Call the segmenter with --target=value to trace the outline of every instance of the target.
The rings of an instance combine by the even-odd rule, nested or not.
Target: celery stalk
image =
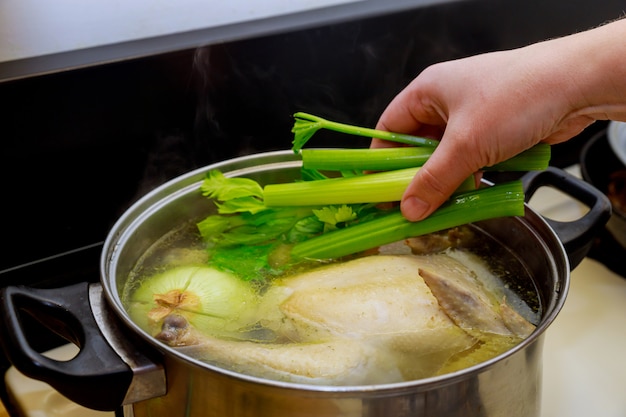
[[[291,255],[296,259],[332,259],[356,253],[375,247],[465,224],[498,217],[524,215],[524,194],[520,180],[459,194],[424,220],[417,222],[409,222],[402,215],[399,210],[379,218],[327,233],[296,244],[291,251]]]
[[[497,217],[524,215],[524,192],[520,181],[477,189],[472,175],[447,202],[421,222],[409,222],[403,217],[398,206],[388,209],[378,203],[398,202],[417,172],[433,153],[439,141],[331,122],[305,113],[295,113],[293,151],[302,155],[302,181],[261,186],[253,181],[241,178],[226,178],[218,172],[210,172],[200,188],[203,194],[214,201],[219,211],[196,225],[211,249],[211,264],[219,268],[232,268],[232,264],[240,265],[237,274],[244,279],[258,279],[279,274],[289,265],[309,259],[333,259],[361,252],[410,237],[423,235],[461,225]],[[355,135],[378,138],[416,146],[375,149],[301,149],[314,133],[322,128]],[[483,169],[488,170],[525,171],[546,169],[550,160],[550,145],[540,144],[509,160]],[[254,267],[246,266],[239,259],[252,258],[258,260]],[[363,171],[377,171],[364,176]],[[333,175],[320,171],[337,171]],[[265,270],[260,278],[257,270]]]
[[[263,199],[266,207],[331,205],[342,204],[376,203],[400,201],[405,190],[419,168],[408,168],[399,170],[388,171],[358,176],[334,178],[312,181],[266,185],[263,190]],[[474,187],[473,177],[467,180],[458,191],[466,191]]]
[[[436,147],[439,141],[430,139],[404,134],[359,127],[327,120],[317,116],[300,112],[294,114],[295,122],[292,131],[294,135],[293,145],[292,149],[294,153],[298,153],[310,138],[320,129],[326,129],[358,136],[363,136],[371,138],[377,138],[400,143],[423,146]]]
[[[344,170],[348,169],[381,171],[402,169],[422,166],[432,154],[434,148],[426,147],[396,147],[392,148],[362,149],[302,149],[301,154],[304,168],[323,170]]]
[[[544,170],[548,168],[551,156],[551,146],[544,143],[540,143],[519,154],[514,157],[502,162],[495,164],[492,166],[483,168],[484,171],[525,171]]]
[[[402,169],[422,166],[433,153],[434,148],[424,147],[396,147],[394,148],[362,149],[302,149],[301,154],[304,168],[309,169],[338,171],[343,170],[368,170],[377,171]],[[548,167],[552,149],[546,144],[539,144],[507,160],[489,167],[484,167],[483,171],[521,171],[542,170]]]

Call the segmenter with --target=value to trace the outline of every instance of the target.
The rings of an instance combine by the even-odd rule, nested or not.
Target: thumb
[[[401,203],[401,210],[405,218],[410,221],[416,221],[421,220],[428,216],[450,197],[455,190],[468,178],[476,172],[479,168],[470,165],[465,158],[455,158],[454,155],[462,155],[462,153],[454,152],[447,148],[446,141],[442,140],[436,150],[422,168],[418,170],[412,181],[404,192]]]

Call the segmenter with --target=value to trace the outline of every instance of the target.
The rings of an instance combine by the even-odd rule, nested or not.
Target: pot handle
[[[88,408],[104,411],[115,411],[122,405],[165,394],[165,377],[163,368],[156,360],[138,353],[136,344],[132,348],[130,335],[125,335],[117,325],[104,299],[101,284],[90,284],[85,282],[61,288],[49,289],[40,289],[21,286],[9,286],[0,291],[0,316],[5,317],[5,324],[0,327],[0,342],[8,359],[15,368],[27,376],[47,383],[71,400]],[[46,328],[78,346],[80,350],[75,357],[67,361],[54,360],[38,352],[30,346],[25,330],[21,325],[25,313],[32,316]],[[105,333],[116,335],[113,341]]]
[[[590,184],[556,167],[549,167],[545,170],[529,172],[522,177],[525,193],[525,200],[527,204],[536,190],[543,186],[551,186],[574,198],[587,206],[590,210],[579,219],[569,222],[565,222],[544,218],[555,232],[563,244],[568,256],[571,271],[582,261],[589,251],[597,234],[604,226],[610,217],[612,208],[608,197]]]

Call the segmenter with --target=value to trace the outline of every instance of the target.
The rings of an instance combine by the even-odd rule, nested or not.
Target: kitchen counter
[[[2,402],[0,400],[0,417],[9,417],[8,413]]]
[[[590,416],[619,417],[626,415],[626,397],[622,394],[626,383],[626,363],[623,359],[624,349],[626,345],[626,327],[624,323],[626,316],[626,279],[612,272],[600,263],[587,258],[572,273],[570,291],[562,312],[545,334],[543,396],[543,417],[586,417]]]

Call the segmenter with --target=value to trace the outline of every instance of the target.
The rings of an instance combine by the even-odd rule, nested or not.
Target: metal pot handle
[[[568,256],[570,266],[572,270],[584,259],[592,245],[595,237],[604,226],[610,217],[612,208],[608,197],[590,184],[558,168],[551,167],[542,171],[531,171],[522,177],[525,193],[525,201],[529,202],[536,190],[543,186],[551,186],[574,198],[587,206],[590,210],[582,217],[574,221],[565,222],[544,218],[556,233],[563,244]]]
[[[157,358],[151,358],[137,351],[137,345],[131,346],[132,335],[127,334],[117,324],[106,304],[99,284],[81,283],[65,287],[53,289],[39,289],[20,286],[10,286],[0,291],[0,314],[7,321],[0,328],[0,343],[13,366],[27,376],[47,383],[71,400],[88,408],[105,411],[115,411],[122,405],[165,394],[165,373]],[[58,361],[45,356],[31,347],[21,323],[25,313],[32,316],[48,329],[78,346],[80,351],[75,357],[67,361]],[[115,336],[107,337],[105,332]]]

